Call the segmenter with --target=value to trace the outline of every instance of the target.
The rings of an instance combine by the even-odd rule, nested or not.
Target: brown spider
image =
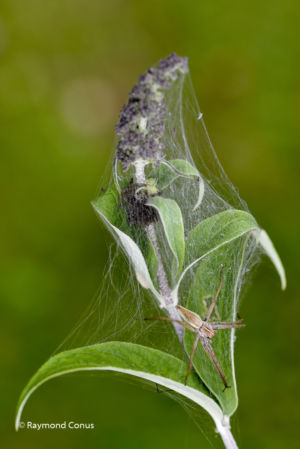
[[[178,305],[176,307],[184,321],[176,320],[168,317],[146,318],[144,320],[154,320],[175,322],[181,324],[182,326],[196,334],[193,344],[191,354],[189,358],[189,365],[185,380],[186,385],[190,373],[193,367],[193,360],[197,346],[199,341],[218,373],[224,385],[224,390],[231,387],[227,383],[225,376],[213,350],[211,344],[211,340],[218,329],[239,328],[247,326],[242,323],[243,319],[231,322],[219,321],[208,321],[215,307],[219,294],[221,290],[223,281],[222,271],[221,269],[220,278],[220,283],[216,293],[203,320],[201,318],[198,314]]]

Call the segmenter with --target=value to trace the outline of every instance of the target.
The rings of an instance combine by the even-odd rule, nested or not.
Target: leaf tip
[[[286,289],[287,283],[285,270],[281,260],[270,238],[266,232],[265,230],[260,230],[260,231],[257,238],[258,243],[262,246],[266,253],[270,258],[273,264],[277,271],[281,281],[281,289],[284,290]]]

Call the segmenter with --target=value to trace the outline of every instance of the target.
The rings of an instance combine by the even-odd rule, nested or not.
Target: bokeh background
[[[1,403],[0,412],[1,446],[7,448],[132,448],[206,448],[218,446],[216,439],[207,439],[178,404],[167,397],[108,376],[78,376],[53,380],[38,391],[25,408],[24,419],[39,422],[77,421],[95,423],[94,431],[13,431],[13,422],[16,403],[21,390],[31,375],[53,352],[74,326],[100,285],[111,238],[97,220],[90,205],[114,147],[114,127],[119,111],[138,76],[149,66],[172,51],[189,56],[192,78],[210,136],[225,169],[261,225],[268,230],[282,257],[288,276],[288,289],[283,294],[276,274],[267,260],[262,264],[242,304],[241,313],[249,326],[239,337],[236,348],[236,359],[240,405],[233,423],[233,430],[241,449],[299,448],[299,412],[299,312],[299,248],[300,46],[300,6],[298,0],[197,1],[193,0],[129,1],[117,0],[0,0],[0,81],[1,221],[0,299],[1,315]]]

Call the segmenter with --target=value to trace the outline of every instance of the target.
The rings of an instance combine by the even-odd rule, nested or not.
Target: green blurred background
[[[13,421],[18,395],[30,376],[53,352],[73,327],[97,290],[108,255],[109,235],[98,222],[90,205],[114,148],[114,127],[119,111],[138,76],[149,66],[172,51],[189,56],[191,74],[210,136],[225,169],[261,225],[268,230],[280,253],[287,269],[288,289],[283,294],[276,274],[267,261],[262,264],[242,304],[241,313],[249,326],[239,337],[236,348],[236,359],[240,405],[233,423],[233,431],[241,449],[299,447],[299,404],[296,399],[299,389],[299,255],[299,215],[300,7],[298,0],[206,1],[184,0],[141,1],[101,0],[0,0],[0,39],[1,257],[0,263],[1,327],[1,397],[0,422],[2,448],[139,448],[200,448],[219,447],[214,436],[208,441],[176,402],[130,383],[106,376],[78,376],[54,380],[39,390],[25,408],[24,419],[39,422],[77,421],[95,423],[94,431],[22,431],[14,434]]]

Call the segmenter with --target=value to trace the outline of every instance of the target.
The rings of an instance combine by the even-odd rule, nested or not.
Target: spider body
[[[176,322],[192,332],[196,334],[194,340],[189,358],[189,364],[187,373],[185,379],[185,384],[186,384],[191,371],[193,367],[193,360],[199,341],[210,360],[217,371],[224,385],[224,391],[230,387],[227,382],[226,378],[219,362],[218,361],[211,344],[211,341],[218,329],[225,329],[246,327],[242,322],[243,318],[237,321],[228,322],[224,321],[208,321],[216,305],[217,300],[222,287],[223,279],[222,273],[224,268],[222,267],[220,275],[220,283],[216,293],[203,320],[197,313],[196,313],[179,305],[176,306],[183,320],[181,321],[166,317],[150,318],[144,318],[147,320],[155,320]]]
[[[201,319],[199,315],[179,305],[176,307],[184,321],[190,324],[193,329],[192,331],[201,333],[201,335],[210,339],[214,337],[215,333],[211,324],[206,322]]]

